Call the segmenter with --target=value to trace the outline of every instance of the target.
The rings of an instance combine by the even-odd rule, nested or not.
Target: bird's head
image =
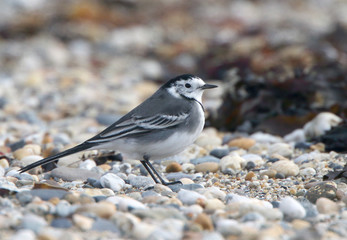
[[[176,77],[165,84],[163,87],[166,88],[169,93],[173,96],[178,98],[182,98],[182,97],[190,99],[194,99],[200,102],[201,102],[202,95],[204,90],[213,88],[218,87],[215,85],[207,84],[200,78],[196,76],[189,74],[184,74],[186,75],[181,75]]]

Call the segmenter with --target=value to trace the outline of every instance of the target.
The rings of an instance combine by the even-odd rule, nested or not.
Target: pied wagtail
[[[152,96],[104,130],[95,136],[76,146],[54,155],[43,159],[28,165],[20,169],[20,173],[26,171],[38,166],[52,162],[58,159],[81,151],[98,149],[117,150],[135,159],[139,159],[148,172],[156,183],[160,183],[155,176],[155,174],[163,185],[173,184],[179,182],[166,182],[155,169],[149,160],[154,160],[164,158],[179,153],[195,141],[203,129],[205,121],[204,112],[204,108],[202,104],[202,95],[204,90],[218,87],[214,85],[207,84],[197,76],[186,74],[172,79],[159,88]]]

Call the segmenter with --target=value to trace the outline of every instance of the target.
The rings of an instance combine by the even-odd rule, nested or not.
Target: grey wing
[[[188,117],[190,113],[181,113],[177,115],[165,115],[167,114],[161,115],[157,114],[157,115],[147,117],[133,116],[128,119],[121,122],[115,125],[111,125],[110,127],[106,129],[102,132],[91,139],[86,141],[88,143],[100,144],[126,137],[134,137],[138,134],[146,133],[152,131],[168,128],[175,126],[185,121]]]

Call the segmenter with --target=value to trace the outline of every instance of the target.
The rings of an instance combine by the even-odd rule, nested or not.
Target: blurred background
[[[234,1],[218,0],[201,1],[195,0],[140,1],[132,0],[49,0],[1,0],[0,5],[0,114],[2,139],[20,137],[48,127],[53,123],[56,128],[76,127],[83,128],[93,126],[108,125],[152,94],[160,84],[179,74],[191,73],[221,86],[206,96],[205,103],[209,113],[207,125],[223,130],[251,132],[259,130],[282,136],[303,125],[319,112],[328,111],[347,118],[347,2],[343,0]]]

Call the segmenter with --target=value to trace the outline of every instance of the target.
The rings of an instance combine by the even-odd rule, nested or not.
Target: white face
[[[200,102],[202,101],[203,88],[202,88],[205,84],[205,82],[201,79],[197,77],[193,77],[186,80],[184,79],[176,81],[175,83],[168,88],[169,93],[178,98],[180,98],[183,96],[191,99],[195,99]]]

